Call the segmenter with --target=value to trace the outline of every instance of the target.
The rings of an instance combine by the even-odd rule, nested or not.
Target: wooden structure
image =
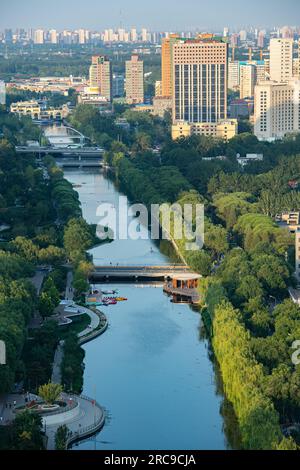
[[[198,291],[198,282],[201,277],[200,275],[193,273],[178,273],[171,276],[171,280],[166,281],[164,285],[164,291],[172,296],[172,301],[175,303],[184,303],[199,304],[200,298]]]

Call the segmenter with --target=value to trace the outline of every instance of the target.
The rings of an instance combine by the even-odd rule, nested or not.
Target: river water
[[[224,431],[224,421],[220,409],[224,398],[218,391],[218,377],[215,373],[213,364],[210,359],[208,342],[203,336],[203,328],[200,314],[194,311],[187,305],[176,305],[163,293],[161,285],[120,284],[104,284],[107,289],[117,288],[120,295],[128,298],[128,302],[121,302],[114,306],[104,307],[109,323],[109,328],[103,335],[84,346],[85,352],[84,394],[94,398],[106,409],[107,419],[103,430],[95,436],[74,446],[75,449],[127,450],[132,449],[163,450],[197,450],[225,449],[230,447]],[[90,224],[99,222],[96,214],[97,206],[102,202],[107,202],[117,207],[120,193],[113,183],[98,170],[78,170],[65,171],[65,177],[76,186],[82,205],[83,215]],[[171,262],[152,240],[116,240],[91,250],[95,261],[104,264],[114,263],[127,264],[159,264]]]

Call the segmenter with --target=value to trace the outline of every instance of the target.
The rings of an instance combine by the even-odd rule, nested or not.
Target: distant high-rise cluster
[[[145,27],[140,30],[134,27],[129,30],[122,28],[115,29],[111,28],[103,31],[92,31],[87,29],[81,28],[77,30],[66,30],[58,31],[55,29],[45,29],[41,28],[37,29],[18,29],[14,31],[10,28],[0,33],[0,40],[6,44],[15,43],[32,43],[40,45],[43,44],[60,44],[73,45],[77,44],[81,45],[101,42],[108,43],[160,43],[167,33],[156,32],[148,31]]]

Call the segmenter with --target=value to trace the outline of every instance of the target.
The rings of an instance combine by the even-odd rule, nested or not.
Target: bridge
[[[57,165],[62,168],[95,168],[106,167],[105,163],[101,160],[97,159],[87,160],[76,159],[70,160],[72,159],[58,160],[57,158],[56,163]]]
[[[90,281],[111,280],[136,281],[154,280],[164,281],[170,278],[172,275],[185,274],[189,273],[194,274],[190,268],[182,264],[174,264],[170,265],[152,266],[133,265],[135,266],[111,265],[96,265],[94,270],[90,275]]]
[[[78,147],[74,148],[68,147],[62,147],[40,146],[16,146],[16,153],[23,154],[51,155],[70,156],[75,156],[79,158],[83,157],[87,157],[102,158],[104,153],[104,149],[100,148],[92,147]]]

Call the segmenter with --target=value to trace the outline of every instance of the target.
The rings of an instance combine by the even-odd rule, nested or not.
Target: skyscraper
[[[272,38],[270,41],[270,76],[271,80],[278,82],[285,82],[292,79],[293,73],[293,39],[289,38],[284,39],[276,38]]]
[[[125,85],[126,93],[126,102],[129,104],[138,104],[144,102],[144,70],[143,61],[139,59],[138,54],[133,54],[130,61],[126,61],[126,81]]]
[[[177,40],[173,46],[173,121],[201,122],[210,122],[214,123],[227,117],[227,67],[228,45],[221,39],[214,38],[206,40],[200,38],[191,40]]]
[[[161,84],[162,92],[162,96],[171,97],[172,95],[172,77],[173,73],[172,60],[172,47],[173,45],[179,37],[177,34],[172,34],[162,40],[162,53],[161,57],[162,65],[161,72],[162,70],[162,86]]]
[[[92,56],[92,63],[89,71],[90,87],[99,87],[99,93],[103,96],[109,101],[113,100],[112,99],[112,73],[111,62],[107,57],[103,56]]]
[[[240,97],[241,99],[253,97],[254,95],[254,90],[257,79],[256,65],[252,64],[246,64],[240,66]]]
[[[172,48],[173,77],[172,81],[173,87],[172,91],[173,103],[173,119],[172,134],[173,138],[194,133],[222,137],[226,139],[233,137],[236,132],[236,122],[227,120],[227,76],[228,46],[227,42],[212,35],[201,35],[195,39],[177,39]],[[183,133],[179,134],[182,128]]]

